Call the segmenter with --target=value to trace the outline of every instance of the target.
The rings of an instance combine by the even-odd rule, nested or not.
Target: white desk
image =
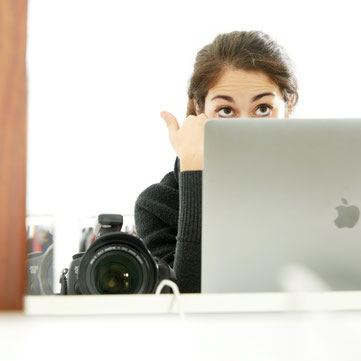
[[[285,293],[265,293],[201,294],[182,294],[180,298],[183,311],[187,314],[214,313],[264,312],[322,311],[361,311],[361,291],[349,291],[347,292]],[[56,296],[25,296],[25,313],[29,315],[72,315],[139,314],[177,314],[181,310],[174,295],[168,294],[156,295],[128,295]]]
[[[176,313],[178,305],[172,304],[171,295],[149,296],[103,296],[108,298],[103,305],[97,304],[101,296],[71,296],[54,298],[48,297],[26,298],[27,310],[43,316],[28,316],[18,313],[0,313],[0,361],[27,360],[158,360],[243,360],[252,361],[275,360],[300,361],[361,360],[361,310],[360,293],[346,293],[287,295],[241,295],[180,295],[185,317],[183,322]],[[73,316],[74,311],[80,311],[83,315]],[[123,312],[132,310],[133,314],[127,316]],[[283,302],[290,297],[292,302]],[[96,314],[90,315],[91,308]]]

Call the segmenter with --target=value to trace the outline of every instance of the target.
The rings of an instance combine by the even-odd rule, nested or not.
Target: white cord
[[[182,303],[181,301],[179,289],[176,283],[170,280],[166,279],[165,279],[161,281],[157,287],[155,294],[155,295],[159,296],[162,290],[165,286],[167,286],[171,288],[173,292],[175,300],[177,301],[179,309],[179,314],[182,321],[185,321],[185,316]]]

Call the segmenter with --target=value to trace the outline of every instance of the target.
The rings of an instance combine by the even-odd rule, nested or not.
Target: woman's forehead
[[[233,93],[241,94],[245,94],[256,95],[257,93],[266,91],[275,92],[281,95],[278,87],[267,75],[262,72],[258,71],[248,71],[240,69],[235,70],[227,69],[218,80],[214,86],[208,90],[207,98],[214,95],[222,93],[229,94],[235,94]]]

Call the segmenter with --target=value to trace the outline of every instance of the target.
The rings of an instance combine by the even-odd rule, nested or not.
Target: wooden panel
[[[26,258],[25,204],[26,178],[26,65],[25,67],[27,12],[27,0],[0,0],[0,7],[0,310],[23,310],[23,297],[25,292],[26,276],[25,262]]]

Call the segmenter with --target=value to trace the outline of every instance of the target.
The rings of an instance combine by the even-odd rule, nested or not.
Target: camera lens
[[[78,269],[78,276],[79,288],[82,294],[126,294],[149,293],[153,292],[158,274],[158,266],[141,240],[134,236],[126,233],[119,232],[117,233],[110,233],[99,237],[89,248],[82,257]]]
[[[28,288],[27,293],[34,295],[41,295],[39,294],[49,295],[53,294],[53,245],[50,245],[47,250],[43,253],[39,252],[35,252],[28,254]]]
[[[43,259],[41,264],[40,277],[40,284],[43,294],[53,294],[53,245],[50,245],[44,254]]]
[[[138,261],[131,255],[127,253],[119,251],[112,251],[103,255],[97,259],[92,270],[92,277],[96,291],[101,294],[122,294],[137,293],[142,285],[143,279],[143,273]]]

